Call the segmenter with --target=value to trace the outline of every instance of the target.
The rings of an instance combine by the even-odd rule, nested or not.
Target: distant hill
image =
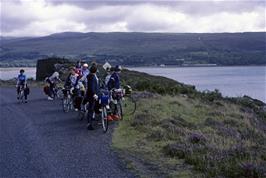
[[[11,38],[1,37],[0,52],[0,63],[7,63],[14,61],[18,62],[20,61],[27,62],[50,56],[55,56],[71,58],[93,59],[102,62],[107,60],[114,64],[118,63],[125,65],[156,65],[163,64],[170,65],[193,64],[203,64],[232,65],[259,65],[266,64],[266,32],[238,33],[148,33],[87,33],[65,32],[42,37],[22,38]]]

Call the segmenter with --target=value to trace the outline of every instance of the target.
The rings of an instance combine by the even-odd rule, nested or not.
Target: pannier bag
[[[29,87],[26,87],[25,90],[25,94],[28,95],[30,94],[30,90]]]
[[[110,99],[109,95],[109,91],[107,90],[101,90],[101,93],[99,97],[99,104],[103,105],[104,106],[108,105],[109,103],[109,99]]]
[[[99,104],[104,105],[105,106],[109,104],[109,96],[107,95],[101,95],[99,100]]]
[[[47,85],[45,85],[43,89],[44,93],[47,95],[49,95],[49,86]]]

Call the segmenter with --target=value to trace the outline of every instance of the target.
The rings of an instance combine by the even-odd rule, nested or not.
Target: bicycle
[[[109,107],[110,101],[110,94],[108,90],[101,90],[98,101],[96,101],[95,111],[94,112],[92,122],[93,127],[98,127],[98,125],[101,125],[104,133],[106,133],[108,129],[109,125],[109,123],[107,117],[109,115],[110,111],[110,105]],[[89,103],[87,103],[83,106],[85,107],[79,111],[78,115],[78,119],[81,120],[82,120],[87,117],[88,112],[88,108],[87,108]]]
[[[64,88],[62,86],[58,86],[59,83],[60,85],[61,80],[58,81],[54,83],[48,82],[50,81],[48,77],[46,77],[44,81],[44,85],[43,90],[45,94],[53,98],[54,99],[63,99],[64,96],[63,91]],[[51,92],[50,88],[52,84],[52,90]]]
[[[64,89],[62,90],[63,94],[62,104],[63,110],[64,112],[68,112],[73,109],[73,104],[72,97],[70,93],[70,89]]]
[[[52,95],[54,99],[63,99],[64,96],[63,91],[63,87],[60,87],[56,85],[55,86],[53,89]]]
[[[108,90],[101,90],[99,97],[99,100],[98,100],[100,107],[99,112],[100,110],[101,117],[101,121],[103,132],[106,133],[108,129],[108,119],[107,119],[110,109],[110,105],[109,107],[110,101],[110,94]]]
[[[112,109],[114,114],[119,115],[117,116],[121,119],[119,120],[123,120],[123,110],[122,103],[123,95],[124,95],[123,93],[123,89],[112,89],[111,92],[111,97]]]
[[[85,93],[84,96],[82,98],[80,105],[80,110],[78,112],[78,117],[77,115],[78,120],[82,120],[87,117],[88,110],[87,109],[88,103],[86,103],[84,104],[85,97]]]
[[[132,96],[131,95],[131,91],[132,90],[128,91],[124,89],[120,88],[121,89],[113,89],[111,90],[111,94],[112,98],[111,101],[114,106],[114,108],[113,109],[115,115],[116,113],[119,117],[122,121],[124,116],[128,116],[134,114],[136,110],[136,102]]]

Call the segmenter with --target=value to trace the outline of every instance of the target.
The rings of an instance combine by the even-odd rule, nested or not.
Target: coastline
[[[213,68],[218,67],[216,68],[220,67],[218,68],[223,67],[266,67],[266,63],[265,65],[233,65],[227,66],[229,65],[224,65],[208,66],[209,65],[203,66],[192,66],[194,65],[189,66],[169,65],[163,66],[165,67],[159,66],[150,66],[152,65],[144,66],[123,66],[126,68],[200,68],[204,67]]]
[[[197,65],[188,65],[184,66],[176,65],[167,65],[163,66],[155,65],[123,65],[124,68],[145,68],[143,67],[152,68],[184,68],[191,67],[195,68],[208,67],[214,68],[212,67],[266,67],[266,64],[260,65],[201,65],[195,64]],[[10,68],[22,68],[20,67],[29,68],[36,68],[37,66],[38,65],[30,66],[26,65],[14,66],[1,66],[0,64],[0,69],[3,68],[3,69]]]
[[[134,71],[140,72],[144,72],[152,76],[153,76],[157,77],[162,76],[171,80],[175,80],[177,82],[181,82],[187,85],[191,85],[196,86],[197,91],[204,92],[209,91],[213,91],[216,87],[210,88],[204,88],[200,87],[195,83],[189,83],[189,81],[184,81],[171,78],[171,76],[160,75],[156,75],[151,73],[147,73],[147,71],[138,71],[133,69],[137,69],[145,68],[152,69],[173,69],[178,67],[143,67],[143,66],[141,67],[125,68]],[[265,103],[266,103],[266,100],[261,96],[260,95],[256,97],[255,95],[255,97],[251,94],[250,96],[249,92],[242,92],[238,94],[234,94],[232,91],[232,94],[224,92],[222,88],[217,87],[217,88],[222,93],[223,97],[232,97],[236,98],[246,96],[248,96],[254,99],[257,99]],[[16,76],[15,74],[13,78],[5,79],[1,79],[1,76],[0,79],[0,86],[7,86],[12,85],[10,81],[15,81],[15,76]],[[34,87],[35,86],[37,86],[33,83],[39,83],[35,81],[35,78],[37,78],[30,75],[29,74],[29,78]],[[231,67],[240,67],[238,66],[216,66],[217,68],[226,67],[224,68]],[[215,68],[213,67],[190,67],[193,68]],[[27,69],[35,69],[35,67],[27,67]],[[249,66],[252,67],[266,67],[266,66]],[[17,67],[15,68],[11,68],[14,69],[18,69],[21,67]],[[190,68],[188,67],[179,67],[182,68]],[[244,67],[250,67],[248,66],[241,66]],[[6,69],[7,68],[3,69],[6,70]],[[33,74],[35,75],[37,74]]]

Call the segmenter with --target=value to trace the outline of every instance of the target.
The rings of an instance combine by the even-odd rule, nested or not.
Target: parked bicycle
[[[123,119],[124,116],[128,116],[134,114],[136,110],[136,103],[135,99],[131,96],[132,91],[131,87],[127,85],[123,88],[119,89],[115,89],[111,90],[111,100],[113,107],[113,112],[119,116],[120,120],[124,120]]]
[[[110,105],[109,107],[110,101],[110,94],[108,90],[101,90],[100,95],[99,93],[99,98],[96,104],[95,109],[94,116],[92,122],[93,127],[95,128],[99,127],[99,124],[102,128],[104,133],[106,133],[108,129],[109,125],[109,123],[107,117],[110,113]],[[78,113],[78,117],[76,117],[80,120],[82,120],[87,117],[87,113],[88,111],[87,106],[88,108],[88,103],[87,103],[83,106],[81,106],[81,110]],[[82,102],[83,104],[83,101]]]
[[[109,107],[110,101],[110,94],[108,90],[101,90],[101,94],[100,92],[98,103],[100,107],[99,108],[101,119],[101,121],[103,132],[107,132],[108,128],[108,121],[107,117],[109,113],[110,115],[110,105]]]

